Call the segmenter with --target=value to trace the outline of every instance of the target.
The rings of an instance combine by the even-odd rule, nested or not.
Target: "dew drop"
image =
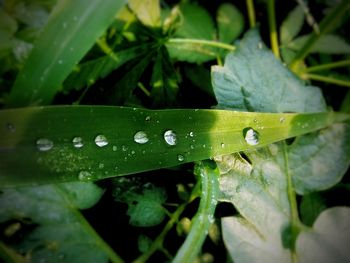
[[[125,152],[127,151],[127,148],[124,144],[122,147],[122,151]]]
[[[72,141],[73,145],[75,148],[79,148],[83,147],[84,143],[83,145],[83,141],[81,137],[74,137]]]
[[[14,133],[16,130],[15,126],[11,123],[7,123],[6,126],[9,132],[10,131],[12,133]]]
[[[167,144],[172,146],[176,145],[177,141],[177,139],[176,135],[173,130],[167,130],[164,134],[164,140],[165,140]]]
[[[181,162],[184,161],[184,156],[180,154],[176,157],[179,159],[177,160]]]
[[[112,148],[112,149],[114,152],[117,151],[117,146],[114,145]]]
[[[190,145],[190,148],[193,149],[196,147],[194,145]]]
[[[146,116],[145,121],[148,122],[152,119],[151,118],[150,116]]]
[[[279,120],[280,123],[284,123],[285,122],[285,118],[283,117],[282,116]]]
[[[139,144],[144,144],[148,142],[149,140],[148,136],[147,135],[144,131],[139,131],[135,133],[134,137],[134,141]]]
[[[257,145],[259,142],[259,133],[252,128],[247,128],[243,130],[243,133],[245,141],[250,145]]]
[[[95,144],[99,147],[104,147],[104,146],[108,145],[108,143],[107,138],[103,135],[97,135],[95,139]]]
[[[98,167],[100,168],[98,169],[103,169],[104,168],[104,164],[103,163],[99,163]]]
[[[225,144],[223,143],[221,143],[221,148],[225,148]]]
[[[189,134],[190,137],[194,137],[194,132],[192,130]]]
[[[80,171],[78,177],[79,180],[84,181],[90,181],[92,178],[92,176],[90,172],[86,171]]]
[[[36,141],[37,150],[38,149],[40,151],[50,151],[48,150],[52,149],[53,145],[54,145],[52,141],[48,139],[44,138],[41,138]]]

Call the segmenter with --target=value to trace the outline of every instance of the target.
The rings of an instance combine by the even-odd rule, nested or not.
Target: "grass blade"
[[[51,15],[47,24],[34,47],[18,77],[10,94],[7,103],[8,107],[14,107],[30,105],[45,105],[50,103],[55,95],[59,90],[64,79],[68,76],[72,69],[93,45],[98,37],[102,34],[112,21],[118,10],[123,6],[125,1],[119,0],[92,0],[88,2],[81,0],[74,1],[62,0],[55,8]]]
[[[269,144],[281,140],[320,129],[335,121],[349,119],[349,115],[331,113],[286,114],[266,113],[238,112],[219,110],[163,110],[153,111],[133,108],[98,106],[54,106],[50,107],[32,107],[0,111],[0,175],[0,184],[5,187],[33,184],[51,183],[69,181],[88,181],[174,166],[183,163],[206,159],[215,156],[244,150]]]

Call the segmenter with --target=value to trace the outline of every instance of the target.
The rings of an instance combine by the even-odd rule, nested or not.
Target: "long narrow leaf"
[[[62,83],[71,71],[74,66],[86,53],[92,46],[96,40],[104,31],[108,27],[116,13],[123,5],[125,1],[121,0],[92,0],[87,2],[83,0],[70,1],[68,0],[61,0],[55,8],[47,24],[34,47],[23,68],[19,74],[6,104],[11,107],[26,106],[28,102],[32,105],[42,105],[49,104],[61,87]]]
[[[237,112],[220,110],[166,110],[152,111],[132,108],[97,106],[56,106],[52,107],[33,107],[0,111],[0,131],[2,135],[0,139],[0,185],[6,187],[19,185],[83,180],[87,181],[173,166],[183,163],[206,159],[215,156],[249,149],[317,130],[340,118],[348,118],[350,116],[331,113],[285,114]]]

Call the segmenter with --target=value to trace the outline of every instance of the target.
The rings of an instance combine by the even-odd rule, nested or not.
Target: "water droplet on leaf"
[[[12,133],[14,133],[16,130],[15,126],[11,123],[7,123],[6,126],[9,132],[10,131]]]
[[[48,150],[52,149],[53,145],[54,145],[52,141],[48,139],[44,138],[41,138],[36,141],[37,149],[40,151],[50,151]]]
[[[144,131],[138,131],[134,136],[134,140],[136,143],[143,144],[147,143],[149,140],[148,136],[147,135]]]
[[[103,147],[107,145],[108,145],[108,141],[106,137],[103,135],[98,135],[97,137],[96,135],[95,142],[98,147]]]
[[[243,135],[246,142],[250,145],[257,145],[259,142],[259,133],[252,128],[247,128],[243,130]]]
[[[178,161],[182,162],[183,160],[184,162],[184,156],[180,154],[176,157],[178,157]]]
[[[194,137],[194,132],[192,130],[189,134],[190,137]]]
[[[164,139],[168,145],[172,145],[170,146],[176,145],[177,141],[177,137],[174,131],[170,130],[167,130],[164,134]]]
[[[73,145],[75,148],[79,148],[83,147],[83,141],[81,137],[74,137],[72,141]]]
[[[80,171],[78,176],[79,180],[84,181],[90,181],[92,178],[92,176],[90,172],[86,171]]]

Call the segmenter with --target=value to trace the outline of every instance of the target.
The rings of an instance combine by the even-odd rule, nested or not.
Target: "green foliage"
[[[28,105],[50,104],[56,94],[60,89],[63,81],[68,75],[72,69],[90,48],[96,40],[110,24],[115,14],[123,6],[123,1],[104,1],[102,5],[99,1],[90,1],[88,6],[84,1],[60,1],[55,7],[44,30],[41,34],[35,46],[18,76],[6,104],[16,107]],[[45,56],[41,56],[44,49],[46,53]],[[84,30],[84,28],[89,28],[89,30]]]
[[[272,52],[267,49],[261,40],[257,30],[254,29],[247,32],[234,53],[230,53],[226,58],[224,67],[217,66],[213,66],[212,71],[212,82],[215,94],[220,108],[229,108],[244,111],[279,112],[314,112],[323,111],[327,108],[319,88],[311,86],[307,86],[284,66],[280,61],[276,60]]]
[[[300,262],[346,262],[350,260],[350,257],[347,244],[349,244],[350,238],[348,230],[350,226],[349,223],[350,209],[347,207],[335,207],[326,210],[320,214],[313,226],[313,230],[302,232],[299,237],[297,242],[296,249],[301,258]]]
[[[325,205],[325,201],[319,193],[315,192],[316,193],[307,194],[303,196],[300,206],[300,215],[303,223],[307,225],[308,226],[312,226],[316,219],[322,211],[326,209],[328,207]]]
[[[243,16],[237,8],[233,5],[228,3],[223,3],[225,4],[220,5],[217,12],[218,33],[219,39],[220,41],[228,43],[232,43],[242,32],[244,27],[244,21]]]
[[[85,209],[94,205],[101,197],[103,190],[91,183],[81,183],[78,182],[69,184],[49,186],[41,186],[29,188],[7,189],[2,191],[0,198],[0,223],[7,224],[9,228],[13,224],[20,224],[19,233],[15,233],[7,238],[15,239],[17,234],[20,238],[16,243],[16,249],[20,250],[24,256],[30,258],[34,262],[38,262],[43,260],[56,262],[59,260],[63,260],[67,262],[107,262],[110,248],[100,238],[83,217],[76,209]],[[26,228],[31,229],[26,231]]]
[[[144,227],[148,227],[156,225],[162,222],[166,214],[165,209],[162,204],[166,201],[167,197],[166,193],[163,188],[157,187],[149,183],[142,185],[137,185],[130,187],[131,183],[123,178],[117,184],[114,193],[115,199],[128,204],[128,209],[127,213],[130,217],[130,224],[135,226]]]
[[[182,1],[137,0],[121,1],[93,1],[17,0],[2,0],[0,4],[0,103],[3,108],[0,113],[0,258],[6,262],[250,262],[349,262],[348,235],[349,199],[348,169],[350,163],[349,92],[333,88],[334,84],[349,87],[349,64],[348,13],[350,1],[343,0],[338,3],[322,0],[308,4],[304,1],[281,3],[271,0],[265,5],[252,1],[237,4],[188,0]],[[272,51],[261,41],[270,38]],[[251,29],[245,23],[245,17],[249,18]]]

